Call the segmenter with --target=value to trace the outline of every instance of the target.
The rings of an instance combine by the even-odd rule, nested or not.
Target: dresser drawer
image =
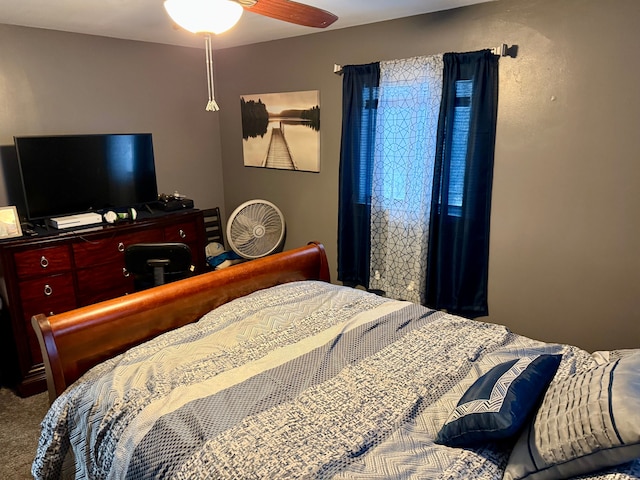
[[[168,226],[164,228],[164,240],[167,242],[179,242],[186,243],[195,242],[198,238],[198,233],[196,225],[194,222],[186,222]]]
[[[78,300],[79,306],[83,306],[124,295],[134,291],[134,277],[127,272],[122,263],[116,262],[107,264],[91,268],[76,271],[78,286]]]
[[[50,247],[40,248],[15,253],[14,257],[18,279],[22,279],[35,276],[55,274],[71,270],[71,259],[69,245],[59,245]]]
[[[76,302],[72,274],[68,272],[63,274],[51,276],[20,282],[20,288],[22,304],[22,309],[25,326],[26,337],[33,363],[43,362],[37,338],[31,324],[31,317],[37,314],[44,314],[48,316],[61,313],[76,308]]]
[[[135,243],[158,242],[162,241],[162,232],[157,229],[110,237],[87,241],[78,242],[73,244],[73,250],[76,268],[84,268],[116,261],[119,261],[121,266],[124,267],[124,252],[127,246]]]
[[[41,313],[47,315],[56,314],[76,308],[75,291],[71,272],[64,274],[49,276],[31,280],[20,282],[20,289],[24,318],[29,323],[32,316]]]

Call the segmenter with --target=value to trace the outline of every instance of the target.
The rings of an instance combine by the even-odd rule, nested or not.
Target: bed
[[[571,345],[544,343],[511,333],[505,326],[475,321],[331,283],[323,245],[314,242],[307,246],[50,317],[39,315],[32,319],[44,357],[51,407],[42,424],[40,441],[32,469],[35,478],[189,478],[286,479],[296,478],[545,479],[575,477],[608,480],[639,479],[640,471],[640,350],[589,353]]]

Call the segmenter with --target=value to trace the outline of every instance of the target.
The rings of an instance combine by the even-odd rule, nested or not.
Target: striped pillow
[[[511,454],[504,476],[504,480],[547,480],[564,479],[604,469],[640,458],[640,352],[571,376],[556,383],[549,388],[533,421],[522,433]]]

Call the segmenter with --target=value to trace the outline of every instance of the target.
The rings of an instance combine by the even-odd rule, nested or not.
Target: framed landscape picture
[[[248,167],[269,168],[299,171],[320,172],[320,118],[319,91],[303,91],[296,92],[241,95],[241,110],[243,134],[243,151],[244,165]]]

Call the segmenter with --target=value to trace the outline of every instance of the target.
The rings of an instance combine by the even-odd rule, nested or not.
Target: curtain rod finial
[[[492,48],[492,52],[496,55],[504,57],[508,56],[512,58],[516,58],[518,51],[518,45],[513,44],[510,48],[507,44],[503,44],[499,47]]]

